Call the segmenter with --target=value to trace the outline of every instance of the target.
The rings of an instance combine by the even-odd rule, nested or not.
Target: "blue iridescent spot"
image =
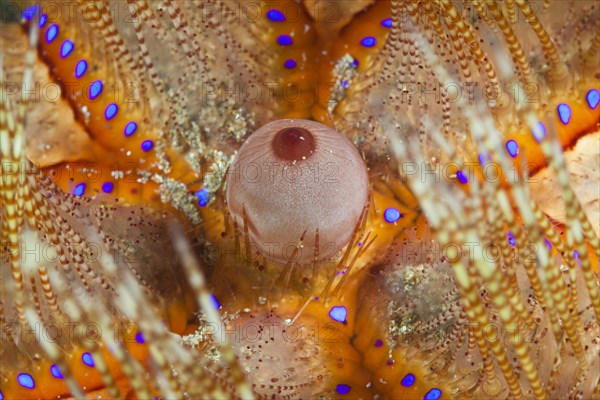
[[[77,79],[82,78],[80,77],[84,75],[87,70],[88,64],[86,60],[82,59],[83,60],[79,60],[75,68],[75,76]]]
[[[345,306],[333,306],[329,312],[329,316],[334,320],[338,322],[344,323],[346,322],[347,310]]]
[[[569,105],[562,103],[557,106],[557,111],[560,119],[563,124],[566,125],[570,122],[572,111]]]
[[[381,339],[377,339],[374,343],[374,346],[378,348],[382,347],[383,345],[383,341]]]
[[[384,211],[384,219],[389,223],[393,223],[395,222],[403,216],[398,209],[392,207],[388,208]]]
[[[50,43],[57,37],[59,30],[59,28],[57,24],[52,24],[48,29],[46,32],[46,40],[49,44]]]
[[[351,386],[346,384],[338,384],[336,387],[336,392],[339,394],[343,394],[341,395],[348,394],[351,390]]]
[[[110,120],[115,117],[118,111],[118,107],[116,103],[110,103],[105,109],[104,115],[106,120]]]
[[[507,234],[507,240],[510,245],[514,247],[516,244],[516,240],[512,232],[510,231],[508,231]]]
[[[213,307],[218,310],[219,308],[220,310],[221,305],[220,303],[214,294],[211,294],[211,300],[213,304]]]
[[[297,64],[296,60],[292,59],[289,59],[284,62],[284,67],[287,69],[292,69],[296,67],[297,65]]]
[[[46,24],[47,20],[47,14],[42,14],[40,17],[39,23],[39,27],[41,28]]]
[[[518,154],[519,146],[518,148],[518,143],[514,140],[511,139],[506,142],[506,148],[509,154],[512,158],[515,158]]]
[[[596,109],[596,108],[600,102],[600,92],[599,90],[594,88],[588,91],[586,96],[586,100],[588,104],[588,106],[592,109]]]
[[[483,166],[484,166],[489,162],[491,162],[491,155],[487,153],[481,153],[478,155],[479,163]]]
[[[409,387],[413,385],[416,379],[415,375],[411,373],[405,375],[401,382],[401,385],[405,387]]]
[[[375,45],[377,42],[376,38],[371,36],[367,36],[367,37],[362,38],[360,42],[362,46],[370,48],[371,47],[375,46]]]
[[[17,380],[19,384],[23,387],[28,389],[32,389],[35,387],[35,383],[33,377],[30,375],[26,373],[22,373],[17,376]]]
[[[61,58],[65,58],[72,53],[73,49],[74,49],[74,45],[72,41],[68,39],[62,42],[60,53]]]
[[[0,392],[0,400],[3,400],[4,398],[4,397],[1,391]]]
[[[144,344],[145,342],[143,335],[141,332],[137,332],[135,336],[135,339],[137,343]]]
[[[576,250],[574,250],[573,255],[575,259],[579,259],[580,255],[578,251]]]
[[[195,195],[198,199],[198,204],[199,206],[204,207],[207,205],[209,198],[209,194],[207,190],[205,189],[201,189],[195,193]]]
[[[114,189],[114,183],[108,181],[103,183],[101,188],[104,193],[111,193]]]
[[[75,196],[79,196],[80,197],[84,195],[86,188],[86,184],[84,183],[80,183],[75,186],[73,193]]]
[[[127,123],[124,129],[124,136],[129,137],[133,135],[136,131],[137,130],[137,126],[136,122],[131,121]]]
[[[56,364],[53,364],[50,369],[52,376],[58,379],[63,379],[64,377],[61,372],[59,368]]]
[[[546,238],[544,238],[545,243],[549,250],[553,249],[552,248],[552,245],[548,239]]]
[[[458,180],[461,184],[467,184],[469,181],[467,176],[460,170],[458,170],[456,174],[456,176]]]
[[[283,22],[287,19],[286,18],[283,12],[277,9],[271,9],[267,11],[266,15],[268,19],[274,22]]]
[[[154,146],[154,144],[152,140],[146,140],[142,142],[141,147],[142,151],[147,152],[151,150]]]
[[[90,86],[88,91],[90,100],[93,100],[97,98],[101,93],[103,88],[103,83],[99,80],[93,82]]]
[[[437,400],[441,398],[442,392],[440,389],[436,388],[432,388],[429,392],[427,392],[423,399],[426,400]]]
[[[35,15],[37,12],[41,10],[41,8],[39,4],[38,4],[31,6],[26,9],[22,12],[22,17],[27,20],[31,20]]]
[[[354,58],[354,59],[353,63],[355,67],[358,67],[359,66],[359,62],[358,60]]]
[[[293,39],[288,35],[279,35],[277,39],[277,43],[282,46],[289,46],[293,44]]]
[[[534,137],[538,143],[542,141],[546,136],[547,131],[545,126],[540,120],[533,129],[532,133]]]
[[[91,354],[87,352],[86,352],[82,354],[82,362],[86,365],[90,367],[94,367],[95,365],[93,358]]]
[[[386,28],[391,28],[392,26],[392,18],[386,18],[381,21],[381,25]]]

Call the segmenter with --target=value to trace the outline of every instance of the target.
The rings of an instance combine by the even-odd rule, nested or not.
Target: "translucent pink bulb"
[[[303,245],[297,254],[296,261],[305,264],[312,263],[315,256],[315,238],[318,229],[318,260],[322,261],[341,250],[349,241],[362,211],[368,200],[369,184],[365,163],[353,144],[345,137],[332,128],[313,121],[294,119],[286,119],[272,122],[260,128],[249,137],[241,147],[234,160],[227,178],[226,196],[231,216],[243,228],[243,213],[245,208],[251,245],[271,261],[285,263],[292,254],[302,235],[306,231]]]

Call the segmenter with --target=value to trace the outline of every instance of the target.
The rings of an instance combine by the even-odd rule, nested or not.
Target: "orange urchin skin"
[[[93,159],[80,160],[78,165],[53,167],[63,176],[82,174],[82,182],[89,183],[92,195],[101,191],[102,180],[85,178],[83,170],[91,163],[108,179],[111,171],[139,165],[139,160],[144,158],[144,163],[151,163],[154,158],[153,152],[144,153],[139,147],[142,140],[156,140],[158,127],[153,127],[143,117],[143,105],[138,102],[115,101],[132,97],[136,88],[105,88],[98,98],[90,100],[88,93],[91,83],[107,77],[104,68],[92,69],[80,79],[76,79],[73,74],[77,59],[91,58],[89,54],[75,47],[74,56],[63,59],[59,56],[60,43],[69,37],[70,32],[62,28],[62,24],[57,20],[61,27],[57,37],[51,44],[40,41],[40,54],[51,67],[52,76],[63,85],[65,97],[71,103],[76,116],[82,123],[93,140],[110,152]],[[311,22],[304,13],[294,21],[292,29],[285,23],[275,25],[264,40],[272,44],[281,33],[289,33],[294,37],[295,45],[291,47],[272,47],[275,65],[281,65],[289,56],[302,62],[290,72],[283,72],[281,78],[294,95],[277,93],[281,98],[279,113],[280,118],[311,118],[332,126],[337,116],[327,116],[327,103],[330,97],[333,79],[332,72],[335,61],[345,54],[350,54],[359,62],[358,71],[367,71],[385,42],[390,29],[382,26],[381,21],[390,16],[390,1],[379,1],[365,11],[358,13],[349,25],[340,31],[338,38],[320,38],[317,44],[314,28],[302,33],[302,28]],[[595,128],[600,118],[600,107],[590,110],[580,92],[573,98],[565,97],[554,101],[569,104],[572,110],[571,122],[567,125],[561,123],[556,112],[550,113],[556,126],[561,145],[568,147],[580,137]],[[506,140],[515,139],[519,143],[520,153],[526,155],[529,174],[534,173],[547,165],[544,156],[527,128],[517,132],[503,132]],[[156,200],[153,195],[153,186],[143,195],[146,190],[136,186],[132,178],[116,182],[118,196],[134,203]],[[169,153],[175,173],[183,183],[197,181],[183,160],[174,153]],[[106,105],[114,101],[123,108],[126,104],[127,112],[119,111],[109,124],[102,118]],[[138,121],[138,131],[143,133],[132,138],[125,138],[122,133],[127,122],[132,120]],[[359,44],[366,31],[377,39],[377,45],[367,49]],[[64,191],[72,190],[69,179],[59,179],[58,183]],[[515,173],[522,173],[521,162],[514,160]],[[343,100],[336,110],[343,117],[344,105]],[[197,185],[191,183],[190,191],[197,190]],[[473,162],[477,163],[477,155],[473,155]],[[42,35],[50,23],[41,30]],[[551,105],[550,109],[555,111],[556,105]],[[69,168],[72,172],[61,172]],[[107,155],[114,158],[107,161]],[[126,186],[119,190],[118,185]],[[316,65],[310,65],[312,59]]]
[[[82,122],[89,136],[95,141],[112,152],[117,152],[125,146],[132,154],[132,159],[138,159],[145,155],[140,148],[141,138],[137,137],[133,139],[136,143],[134,145],[122,135],[114,134],[122,132],[128,120],[142,121],[142,103],[127,100],[135,98],[134,88],[122,88],[114,81],[108,81],[106,68],[94,66],[90,63],[87,71],[81,78],[77,79],[74,74],[77,62],[82,59],[90,60],[92,55],[75,45],[72,56],[62,58],[60,54],[61,45],[66,40],[72,38],[75,28],[64,22],[60,15],[53,23],[59,26],[58,34],[52,42],[40,41],[40,55],[50,67],[53,77],[64,87],[63,94],[66,100],[70,101],[77,119]],[[124,103],[130,103],[126,112],[120,109],[114,118],[107,122],[103,117],[106,106],[111,103],[118,104],[122,109]],[[138,129],[144,132],[144,136],[155,140],[157,133],[153,127],[141,122]],[[98,97],[93,97],[90,93],[91,85],[97,81],[103,81],[102,89]],[[49,21],[39,32],[42,36],[54,25]]]
[[[293,324],[288,328],[290,337],[297,337],[298,332],[305,337],[318,343],[318,354],[311,360],[296,364],[285,356],[285,350],[280,352],[282,358],[277,361],[281,369],[292,367],[296,370],[323,368],[315,383],[315,394],[336,398],[343,398],[335,391],[338,384],[351,386],[348,396],[352,398],[371,398],[376,395],[389,399],[401,397],[409,399],[421,399],[433,387],[440,388],[444,394],[441,398],[446,399],[449,392],[450,382],[440,381],[427,385],[427,369],[420,359],[407,360],[403,350],[390,348],[387,342],[387,327],[384,311],[386,307],[371,302],[381,298],[365,274],[366,269],[354,275],[340,292],[324,296],[314,296],[314,292],[300,284],[292,285],[288,288],[266,293],[256,288],[269,283],[271,275],[255,268],[248,268],[245,262],[235,262],[235,255],[230,255],[228,261],[220,260],[220,264],[229,264],[227,276],[216,282],[213,291],[219,299],[223,299],[220,311],[225,317],[235,315],[223,328],[234,346],[238,345],[241,337],[251,331],[256,322],[267,315],[278,315],[279,321],[294,320]],[[331,317],[330,312],[335,307],[344,307],[347,311],[346,320],[342,322]],[[400,382],[410,372],[417,377],[416,383],[410,388],[401,387]],[[415,216],[421,231],[427,228],[423,218]],[[377,227],[373,231],[386,236],[386,227]],[[295,340],[283,340],[283,344],[293,348]],[[264,295],[263,305],[256,304],[256,299]],[[246,345],[240,342],[238,351],[241,355]],[[379,340],[383,341],[383,345],[375,345]],[[276,368],[273,372],[274,377],[278,373]],[[363,301],[369,293],[368,301]],[[252,373],[248,377],[252,382]]]
[[[365,12],[357,14],[349,25],[342,29],[337,39],[326,44],[326,55],[321,61],[319,68],[319,92],[318,101],[312,106],[312,118],[325,124],[333,124],[332,118],[328,115],[327,108],[331,93],[331,82],[334,82],[333,69],[335,62],[346,54],[350,54],[359,62],[357,71],[366,71],[382,47],[389,32],[380,22],[385,18],[389,18],[391,5],[390,1],[385,0],[377,2]],[[360,45],[360,41],[366,32],[377,39],[377,44],[371,48],[365,48]]]
[[[104,67],[91,69],[80,79],[75,79],[73,72],[77,60],[87,58],[91,55],[75,46],[74,56],[63,59],[59,55],[60,43],[72,33],[62,27],[60,19],[55,22],[60,24],[61,28],[56,39],[50,45],[40,40],[40,54],[51,68],[52,76],[63,85],[65,99],[70,102],[77,118],[84,126],[89,136],[108,152],[97,154],[92,158],[82,159],[71,165],[63,164],[53,167],[58,173],[57,183],[64,191],[73,191],[73,183],[85,182],[89,187],[88,197],[101,192],[102,178],[111,179],[110,172],[116,170],[132,170],[142,158],[146,165],[154,160],[154,153],[141,151],[140,145],[143,140],[156,140],[158,129],[143,118],[143,104],[139,101],[133,102],[117,101],[133,97],[135,88],[106,87],[98,98],[90,101],[88,93],[91,83],[108,77]],[[275,24],[263,40],[271,45],[275,65],[282,65],[288,57],[301,61],[293,70],[282,72],[283,92],[275,94],[280,101],[278,112],[280,118],[310,118],[332,126],[338,118],[343,118],[344,101],[337,107],[333,116],[327,115],[327,104],[330,98],[334,78],[332,72],[336,61],[345,54],[351,54],[359,63],[358,72],[367,71],[385,42],[390,30],[382,26],[381,21],[390,16],[390,1],[383,0],[357,14],[350,23],[341,30],[335,39],[321,37],[317,39],[315,29],[311,28],[303,32],[302,27],[311,25],[309,17],[304,14],[295,19],[291,29],[287,23]],[[553,111],[549,114],[556,126],[560,142],[564,148],[574,144],[578,138],[595,128],[600,120],[600,107],[590,111],[581,93],[567,95],[546,108]],[[503,132],[506,141],[513,139],[519,143],[519,154],[525,154],[528,174],[536,173],[547,164],[539,146],[530,133],[528,128],[524,127],[518,131]],[[144,183],[148,189],[137,183],[135,177],[114,181],[116,196],[134,204],[142,202],[156,202],[153,183]],[[172,151],[167,154],[173,163],[173,174],[183,182],[190,183],[190,191],[199,190],[198,181],[184,161]],[[562,124],[555,109],[558,103],[568,103],[572,110],[571,122],[567,125]],[[114,119],[108,123],[102,118],[106,105],[115,101],[123,110],[126,105],[127,111],[119,111]],[[277,48],[272,44],[281,33],[289,33],[294,36],[295,46]],[[122,133],[126,123],[132,120],[138,121],[138,134],[126,139]],[[360,45],[361,38],[365,36],[365,31],[378,40],[374,47],[366,48]],[[98,171],[91,180],[85,170],[91,163]],[[522,163],[517,158],[514,162],[515,176],[522,173]],[[81,180],[70,181],[67,176],[81,176]],[[472,162],[477,164],[477,154],[472,154]],[[50,23],[41,30],[42,35]]]
[[[327,124],[332,124],[332,120],[325,112],[325,104],[329,94],[328,85],[331,81],[332,63],[346,52],[351,52],[360,62],[359,70],[366,70],[383,43],[388,31],[379,25],[379,21],[389,15],[389,2],[382,1],[355,17],[334,42],[322,41],[330,51],[329,55],[315,66],[310,61],[316,52],[309,48],[315,44],[315,37],[307,37],[303,48],[294,51],[304,52],[307,60],[302,67],[284,78],[288,83],[302,85],[300,103],[282,103],[280,118],[313,118]],[[341,381],[345,379],[364,384],[368,383],[370,371],[378,371],[386,357],[385,347],[376,350],[370,349],[369,343],[383,333],[376,329],[370,330],[375,324],[368,324],[372,316],[364,317],[361,313],[361,319],[350,319],[347,325],[339,326],[343,337],[343,345],[327,347],[327,363],[333,365],[333,376]],[[112,160],[101,159],[81,160],[93,163],[101,172],[101,178],[91,180],[82,172],[83,164],[61,164],[53,168],[59,173],[55,180],[64,191],[72,191],[73,182],[87,182],[89,191],[86,195],[100,194],[105,172],[114,169],[112,162],[125,166],[147,156],[139,151],[139,140],[133,145],[124,139],[120,132],[126,122],[121,113],[108,129],[102,120],[93,120],[84,124],[88,133],[96,142],[109,149]],[[418,213],[414,208],[415,202],[400,182],[374,182],[374,207],[379,211],[393,205],[416,219]],[[600,118],[600,107],[591,113],[582,101],[573,99],[570,103],[573,110],[572,123],[567,126],[558,125],[561,144],[569,145],[596,124]],[[130,203],[143,204],[157,201],[152,183],[140,184],[136,182],[118,181],[114,195]],[[75,63],[58,58],[60,40],[56,40],[51,46],[41,42],[41,55],[53,66],[52,75],[66,86],[73,82],[71,74]],[[522,132],[506,133],[507,138],[518,138],[520,145],[526,150],[527,160],[539,168],[546,163],[531,136]],[[380,225],[370,227],[380,238],[369,255],[374,257],[377,249],[384,248],[399,232],[401,225],[390,226],[380,221]],[[211,224],[205,228],[207,236],[218,242],[222,231],[222,214],[216,210],[203,209],[202,213]],[[307,322],[330,323],[326,305],[316,302],[306,309],[302,320]],[[79,115],[83,106],[98,111],[95,115],[102,115],[103,110],[98,103],[70,99],[74,112]],[[357,43],[366,29],[378,38],[378,45],[372,49],[364,49]],[[189,311],[184,307],[174,307],[174,313],[181,317],[171,324],[178,332],[189,316]],[[356,309],[356,283],[346,288],[343,298],[349,300],[349,309]],[[280,307],[290,312],[299,308],[301,297],[295,297]],[[100,70],[89,77],[88,82],[104,77],[107,72]],[[290,55],[283,51],[272,55],[279,60],[283,60]],[[156,133],[152,126],[146,126],[144,130],[149,138]],[[44,382],[41,373],[38,388],[47,383],[52,388],[53,382]],[[353,394],[371,394],[369,390],[357,389]],[[315,83],[320,94],[315,102],[313,90]],[[128,156],[119,151],[123,147],[131,150],[132,154]],[[223,306],[233,311],[243,303]],[[52,393],[67,393],[57,391],[46,393],[39,393],[40,398]],[[90,382],[86,375],[78,376],[84,382]],[[383,378],[389,371],[396,371],[391,368],[380,373]],[[185,175],[188,171],[183,169],[177,172]],[[402,222],[412,221],[413,218],[406,218]],[[135,357],[143,359],[143,352]],[[17,386],[14,393],[21,395]],[[112,129],[119,134],[110,135]],[[28,390],[23,395],[34,394]],[[362,364],[363,357],[369,364]],[[90,388],[99,386],[90,383]],[[110,367],[118,369],[117,364]],[[401,376],[396,372],[395,377]]]
[[[11,371],[6,374],[6,379],[2,384],[4,399],[22,399],[29,398],[44,399],[65,398],[70,395],[70,390],[64,380],[57,379],[49,373],[52,363],[43,359],[35,364],[35,368],[26,371],[33,377],[36,384],[35,389],[26,389],[17,384],[16,375],[24,371]],[[73,376],[90,395],[97,392],[101,395],[104,386],[102,378],[96,369],[82,364],[81,357],[86,350],[78,346],[70,351],[68,362]],[[109,349],[103,348],[102,354],[107,363],[107,366],[123,393],[130,387],[122,371],[119,363],[110,353]],[[148,350],[146,345],[135,342],[135,331],[132,331],[124,343],[126,349],[132,358],[143,363],[148,358]]]
[[[131,384],[111,346],[120,346],[132,359],[138,361],[143,367],[149,367],[149,349],[145,339],[139,339],[137,335],[140,331],[138,325],[121,319],[113,322],[106,328],[95,322],[81,322],[70,323],[62,321],[50,322],[41,328],[29,330],[18,325],[6,324],[3,328],[3,336],[11,334],[22,339],[24,343],[35,340],[46,340],[59,343],[63,340],[71,346],[69,339],[73,343],[72,347],[60,350],[67,352],[65,362],[70,374],[90,396],[108,393],[98,367],[100,360],[104,360],[106,367],[122,394],[132,392]],[[4,398],[36,398],[43,399],[66,398],[71,392],[64,379],[58,379],[50,373],[53,362],[43,357],[39,357],[26,366],[21,365],[14,368],[5,368],[6,364],[3,364],[2,391]],[[198,311],[192,295],[189,291],[168,301],[159,310],[161,320],[175,334],[182,335],[193,331],[194,327],[189,325],[189,317]],[[36,384],[33,389],[24,388],[17,383],[17,375],[24,372],[29,373]],[[96,366],[89,366],[82,361],[83,353],[91,353]],[[62,374],[66,376],[62,366],[58,366]],[[98,351],[100,358],[93,352]]]

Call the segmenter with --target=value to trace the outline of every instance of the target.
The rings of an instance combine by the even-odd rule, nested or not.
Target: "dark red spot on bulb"
[[[313,135],[306,129],[298,127],[289,127],[281,130],[276,134],[272,141],[272,146],[274,153],[278,158],[289,161],[298,161],[308,159],[312,155],[316,148],[316,142]]]

